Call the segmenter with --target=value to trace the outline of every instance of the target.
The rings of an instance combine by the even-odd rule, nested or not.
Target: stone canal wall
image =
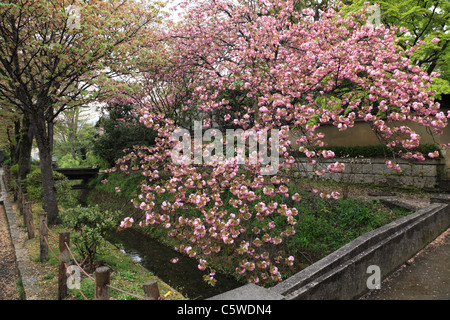
[[[369,291],[371,282],[372,272],[378,269],[380,281],[387,277],[446,230],[450,227],[450,194],[432,197],[430,206],[363,235],[317,262],[271,288],[267,289],[251,284],[244,286],[211,298],[217,300],[233,299],[248,300],[343,300],[356,299]]]
[[[321,159],[322,167],[325,168],[332,163],[339,162],[345,164],[345,171],[333,173],[326,173],[319,177],[314,172],[313,166],[307,164],[306,158],[299,158],[296,164],[297,169],[295,174],[300,177],[307,178],[311,178],[315,177],[318,179],[332,180],[344,183],[366,183],[371,184],[398,187],[435,188],[438,186],[441,179],[445,179],[445,173],[446,169],[444,160],[437,159],[433,159],[412,163],[402,159],[396,160],[402,169],[402,173],[398,173],[391,170],[386,166],[384,159],[380,158],[343,158]]]

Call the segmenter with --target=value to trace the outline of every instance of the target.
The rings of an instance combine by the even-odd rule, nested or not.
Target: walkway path
[[[10,236],[8,224],[6,217],[5,210],[3,209],[3,205],[0,205],[0,300],[15,300],[19,299],[19,295],[16,284],[19,279],[19,271],[16,262],[15,250]]]
[[[2,208],[0,214],[0,226],[3,225],[5,227],[0,227],[0,237],[1,245],[5,250],[5,260],[0,252],[0,260],[3,267],[3,271],[0,270],[0,299],[8,299],[12,300],[16,299],[39,300],[39,295],[40,289],[36,284],[37,280],[36,271],[29,259],[25,245],[28,238],[26,233],[19,226],[21,222],[16,220],[16,214],[12,207],[12,204],[6,191],[3,179],[3,169],[0,167],[0,198],[3,202]],[[17,279],[21,278],[23,296],[18,295],[19,289],[16,285]]]
[[[450,229],[449,229],[402,266],[387,279],[381,283],[381,289],[372,291],[360,299],[369,300],[450,300]]]

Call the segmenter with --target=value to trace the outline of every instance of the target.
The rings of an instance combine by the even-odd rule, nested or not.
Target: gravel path
[[[4,209],[2,205],[0,207],[0,300],[19,300],[19,294],[16,285],[17,281],[19,278],[19,271],[16,262],[15,252],[10,235]]]

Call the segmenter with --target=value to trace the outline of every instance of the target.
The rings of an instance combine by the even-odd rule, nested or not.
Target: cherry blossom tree
[[[210,270],[205,280],[214,282],[212,260],[216,266],[221,260],[213,256],[217,253],[237,259],[235,271],[255,283],[271,283],[281,281],[283,271],[295,263],[292,255],[280,249],[279,245],[295,233],[295,226],[300,214],[294,204],[302,199],[291,186],[288,172],[294,168],[295,152],[304,152],[317,175],[344,170],[344,165],[337,162],[324,167],[319,160],[335,156],[331,150],[315,149],[324,145],[320,126],[331,123],[342,131],[352,127],[357,120],[365,121],[388,147],[400,146],[405,150],[398,155],[404,158],[423,160],[425,155],[410,150],[419,144],[420,136],[404,123],[411,120],[440,134],[447,123],[447,117],[439,108],[430,89],[432,78],[410,62],[409,57],[417,47],[405,51],[396,44],[395,28],[374,27],[367,23],[366,9],[344,16],[332,9],[320,12],[320,18],[315,18],[318,10],[295,10],[295,1],[264,0],[250,3],[223,0],[199,1],[185,2],[186,12],[182,21],[164,36],[171,73],[147,75],[168,91],[181,93],[182,111],[193,110],[201,111],[203,141],[200,145],[192,138],[193,149],[183,154],[186,161],[174,161],[172,151],[187,139],[191,143],[192,129],[180,127],[180,123],[160,111],[160,101],[143,98],[140,104],[141,122],[159,132],[156,145],[151,147],[138,147],[116,163],[124,172],[141,171],[144,178],[139,197],[132,202],[144,212],[140,219],[126,218],[120,226],[126,228],[138,223],[143,227],[159,228],[178,241],[177,250],[198,259],[200,270]],[[279,153],[279,166],[276,174],[261,174],[269,165],[265,162],[253,163],[250,147],[242,154],[236,153],[225,158],[216,153],[209,162],[188,161],[200,153],[212,155],[213,130],[220,123],[219,129],[232,128],[255,132],[258,139],[263,140]],[[180,91],[178,84],[189,75],[188,90]],[[400,169],[394,160],[386,160],[387,166],[394,170]],[[333,192],[321,196],[339,198],[339,193]],[[234,145],[234,141],[225,138],[222,143]]]

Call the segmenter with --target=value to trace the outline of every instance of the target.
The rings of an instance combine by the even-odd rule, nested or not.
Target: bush
[[[9,168],[9,171],[12,177],[14,177],[16,179],[18,177],[18,173],[19,165],[17,164],[14,165]]]
[[[74,160],[71,154],[65,155],[59,159],[57,163],[59,168],[66,168],[89,167],[93,167],[108,168],[109,164],[99,156],[95,155],[92,151],[88,151],[86,155],[85,159],[83,160],[82,156],[78,156]]]
[[[119,211],[102,211],[98,205],[93,206],[83,207],[79,206],[65,210],[61,214],[64,224],[73,231],[72,240],[79,253],[80,253],[85,260],[88,267],[92,267],[99,249],[104,243],[104,238],[107,232],[114,228],[119,223],[120,213]]]
[[[391,157],[393,152],[398,153],[399,151],[406,152],[407,150],[400,148],[396,148],[390,149],[383,145],[368,145],[366,146],[330,146],[318,148],[316,149],[321,150],[331,150],[335,153],[335,157],[363,157],[368,158]],[[418,147],[408,151],[417,152],[421,152],[426,156],[429,152],[440,151],[439,147],[433,144],[423,144]],[[303,153],[297,151],[293,154],[298,157],[304,157],[307,156]]]
[[[55,182],[55,186],[57,193],[57,199],[59,204],[63,207],[68,207],[75,206],[77,203],[76,191],[72,190],[72,185],[73,183],[68,180],[66,176],[58,172],[54,171],[53,174]],[[42,180],[41,170],[37,168],[32,166],[32,170],[24,181],[25,187],[30,200],[39,201],[43,201]]]
[[[6,153],[0,150],[0,166],[5,165],[3,166],[7,166],[10,165],[11,161],[11,159],[9,153]]]
[[[141,174],[138,172],[134,172],[127,175],[119,171],[106,174],[99,174],[96,179],[92,180],[89,185],[91,187],[96,187],[100,190],[103,190],[109,193],[113,194],[117,194],[115,188],[118,187],[121,191],[118,195],[122,197],[127,199],[131,199],[135,198],[139,195],[140,191],[140,185],[143,179]],[[107,180],[108,182],[104,184],[100,181]]]
[[[132,146],[149,146],[154,145],[157,132],[149,128],[135,120],[136,124],[132,125],[118,121],[117,122],[114,117],[110,119],[103,118],[101,122],[104,129],[104,134],[99,136],[94,142],[93,149],[94,153],[108,163],[108,167],[114,166],[116,160],[124,156],[123,151],[134,147]]]
[[[87,152],[86,156],[86,160],[83,162],[82,163],[83,166],[96,167],[98,167],[104,169],[109,168],[110,166],[108,162],[99,156],[95,154],[93,153],[95,152]]]
[[[77,159],[73,159],[72,155],[71,154],[67,154],[63,156],[63,157],[59,159],[57,163],[59,168],[70,168],[81,167],[81,156],[78,156]]]

